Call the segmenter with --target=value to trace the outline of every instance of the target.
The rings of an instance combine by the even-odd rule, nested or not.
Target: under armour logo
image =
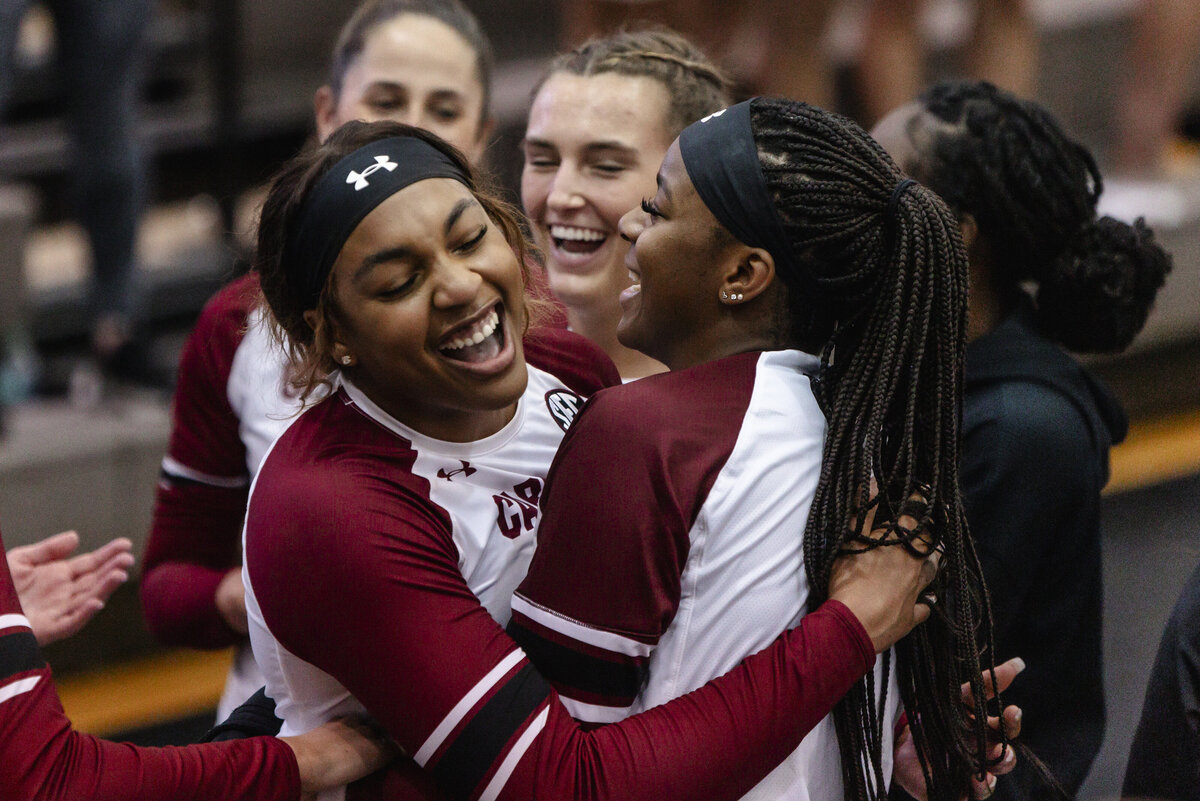
[[[724,114],[727,109],[722,109],[712,113],[704,117],[700,121],[701,123],[705,123]]]
[[[468,477],[478,471],[475,468],[471,467],[467,461],[463,460],[459,460],[462,468],[453,469],[448,471],[444,468],[440,468],[437,472],[437,477],[444,479],[451,482],[454,475],[461,475]]]
[[[391,161],[389,156],[386,155],[374,156],[377,163],[369,166],[361,173],[351,170],[346,180],[346,183],[353,183],[355,191],[359,191],[368,186],[369,182],[365,179],[380,169],[385,169],[390,172],[395,170],[397,166],[396,162]]]

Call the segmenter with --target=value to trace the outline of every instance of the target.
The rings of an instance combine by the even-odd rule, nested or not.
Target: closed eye
[[[643,198],[640,205],[643,212],[653,218],[662,218],[662,212],[656,207],[651,200]]]
[[[460,253],[469,253],[475,250],[483,240],[488,231],[488,225],[482,225],[476,234],[473,235],[470,239],[458,246],[455,250]]]
[[[418,275],[414,274],[400,284],[382,290],[377,293],[378,297],[386,300],[398,298],[406,294],[416,286],[418,279]]]

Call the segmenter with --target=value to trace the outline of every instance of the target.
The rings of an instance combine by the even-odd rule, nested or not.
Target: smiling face
[[[400,14],[372,28],[366,37],[363,49],[347,68],[337,97],[328,85],[319,90],[315,99],[318,135],[322,142],[334,129],[351,120],[375,121],[388,120],[403,122],[433,132],[463,152],[472,163],[478,163],[483,154],[490,125],[484,120],[483,91],[477,72],[477,55],[465,39],[443,22],[419,14]]]
[[[333,356],[336,362],[348,355],[353,363],[346,374],[375,402],[400,421],[423,434],[443,440],[471,441],[498,431],[511,417],[528,380],[519,336],[524,327],[523,286],[519,261],[500,230],[465,185],[451,179],[426,179],[406,187],[380,204],[357,226],[341,250],[333,268],[335,338]]]
[[[687,174],[677,140],[668,150],[658,174],[657,193],[640,208],[630,211],[621,221],[621,235],[631,243],[624,263],[632,285],[620,294],[622,314],[617,331],[621,343],[656,358],[675,370],[715,358],[728,349],[722,340],[720,322],[725,311],[719,299],[721,290],[738,279],[739,252],[749,251],[723,229],[697,193]]]
[[[654,79],[607,73],[591,76],[555,73],[545,82],[534,100],[526,133],[521,191],[524,207],[531,221],[535,240],[544,251],[551,290],[569,309],[610,310],[615,317],[618,295],[629,283],[623,262],[628,245],[617,236],[620,217],[655,191],[655,172],[671,140],[664,118],[669,99],[666,89]]]

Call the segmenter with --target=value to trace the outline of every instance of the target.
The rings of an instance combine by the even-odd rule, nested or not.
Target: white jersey
[[[819,360],[798,350],[739,355],[684,370],[651,377],[596,395],[567,438],[546,494],[547,511],[537,558],[514,600],[511,632],[555,685],[574,716],[587,722],[612,722],[686,694],[760,650],[806,614],[809,591],[803,559],[803,535],[821,469],[825,422],[809,384]],[[761,782],[746,798],[834,801],[843,797],[838,743],[831,716],[825,718],[782,765]],[[885,774],[890,776],[893,729],[899,706],[894,669],[884,680],[881,661],[876,664],[876,687],[888,686],[882,725]],[[594,453],[620,468],[603,471]]]

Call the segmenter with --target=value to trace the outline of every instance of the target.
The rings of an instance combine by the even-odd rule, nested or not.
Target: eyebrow
[[[444,227],[444,235],[448,237],[452,229],[464,212],[476,204],[476,201],[474,197],[460,199],[451,210],[447,217]]]
[[[357,282],[378,265],[388,262],[404,260],[410,256],[411,252],[408,248],[396,247],[378,251],[367,256],[363,259],[354,274],[353,280]]]
[[[616,140],[607,140],[596,142],[591,142],[584,146],[584,151],[590,153],[600,151],[613,150],[629,156],[636,156],[638,152],[637,148]],[[543,148],[551,150],[558,150],[557,146],[548,140],[526,137],[520,143],[520,148],[533,147]]]
[[[668,201],[673,201],[673,194],[665,180],[661,168],[660,168],[655,177],[657,187],[665,196]]]
[[[394,247],[375,252],[367,256],[361,261],[354,274],[353,280],[358,281],[377,266],[383,263],[402,260],[411,257],[411,251],[404,247]],[[476,204],[476,200],[472,197],[459,199],[447,216],[444,226],[444,235],[448,236],[454,226],[465,212]]]

